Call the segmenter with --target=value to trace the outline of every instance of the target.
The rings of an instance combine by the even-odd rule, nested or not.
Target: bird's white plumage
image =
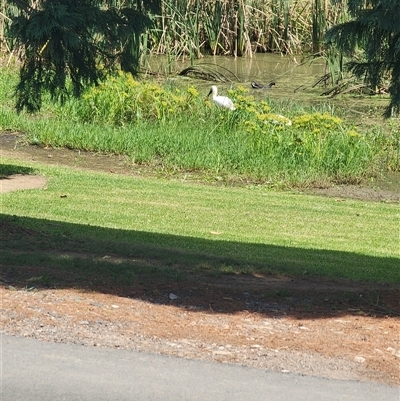
[[[231,99],[225,96],[219,96],[217,87],[214,85],[212,85],[210,91],[208,95],[212,94],[212,99],[214,103],[221,107],[223,107],[231,110],[235,110],[235,107]]]

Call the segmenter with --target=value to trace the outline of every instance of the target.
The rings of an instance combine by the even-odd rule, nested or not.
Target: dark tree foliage
[[[160,0],[106,1],[84,0],[44,0],[35,2],[35,7],[30,7],[25,0],[11,0],[22,12],[12,23],[11,32],[17,44],[24,49],[24,56],[19,83],[16,88],[16,108],[18,112],[25,108],[29,113],[40,110],[42,103],[42,96],[45,91],[49,91],[53,99],[63,102],[71,92],[75,97],[79,97],[86,86],[97,84],[118,67],[127,72],[135,73],[138,65],[137,46],[139,36],[152,23],[147,11],[156,12],[160,6]],[[73,89],[68,90],[68,77]]]
[[[383,78],[389,76],[390,80],[389,92],[390,96],[390,103],[385,112],[385,116],[389,117],[393,112],[400,113],[400,0],[348,0],[348,9],[354,20],[333,27],[327,34],[327,43],[333,43],[346,54],[354,56],[356,49],[362,49],[364,58],[360,61],[354,60],[348,64],[350,71],[370,84],[375,87],[381,85]]]

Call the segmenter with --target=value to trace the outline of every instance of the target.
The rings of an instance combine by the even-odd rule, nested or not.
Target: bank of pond
[[[211,85],[195,84],[190,80],[159,82],[155,80],[138,80],[124,74],[111,77],[99,85],[88,89],[80,99],[69,99],[62,105],[47,98],[41,112],[35,115],[15,112],[12,94],[17,74],[2,74],[0,120],[0,129],[25,132],[28,143],[40,146],[64,147],[95,152],[125,155],[132,164],[144,164],[168,171],[188,171],[224,179],[239,178],[279,186],[325,185],[331,183],[357,183],[367,177],[400,170],[400,149],[399,126],[397,121],[360,127],[356,120],[351,121],[335,113],[335,108],[328,103],[317,105],[274,99],[270,94],[275,88],[255,88],[250,84],[217,85],[219,93],[214,96],[206,97]],[[216,101],[221,95],[231,101],[234,107],[225,107]]]

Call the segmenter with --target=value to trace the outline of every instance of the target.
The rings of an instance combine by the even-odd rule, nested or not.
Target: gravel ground
[[[163,304],[107,294],[72,289],[68,290],[38,289],[29,290],[5,286],[1,291],[2,307],[2,333],[35,338],[39,340],[145,351],[187,358],[207,360],[251,366],[275,371],[296,373],[329,378],[384,382],[390,384],[400,384],[399,375],[400,347],[398,335],[400,327],[399,320],[392,317],[372,317],[350,313],[321,319],[289,316],[281,312],[276,312],[271,316],[245,311],[232,314],[204,310],[178,303],[179,299]]]

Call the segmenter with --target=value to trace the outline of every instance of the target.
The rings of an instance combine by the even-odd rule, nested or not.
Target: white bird
[[[225,96],[218,96],[218,92],[217,87],[213,85],[210,90],[210,91],[207,96],[211,95],[212,93],[212,100],[219,106],[230,109],[231,110],[235,110],[235,107],[231,99]]]

